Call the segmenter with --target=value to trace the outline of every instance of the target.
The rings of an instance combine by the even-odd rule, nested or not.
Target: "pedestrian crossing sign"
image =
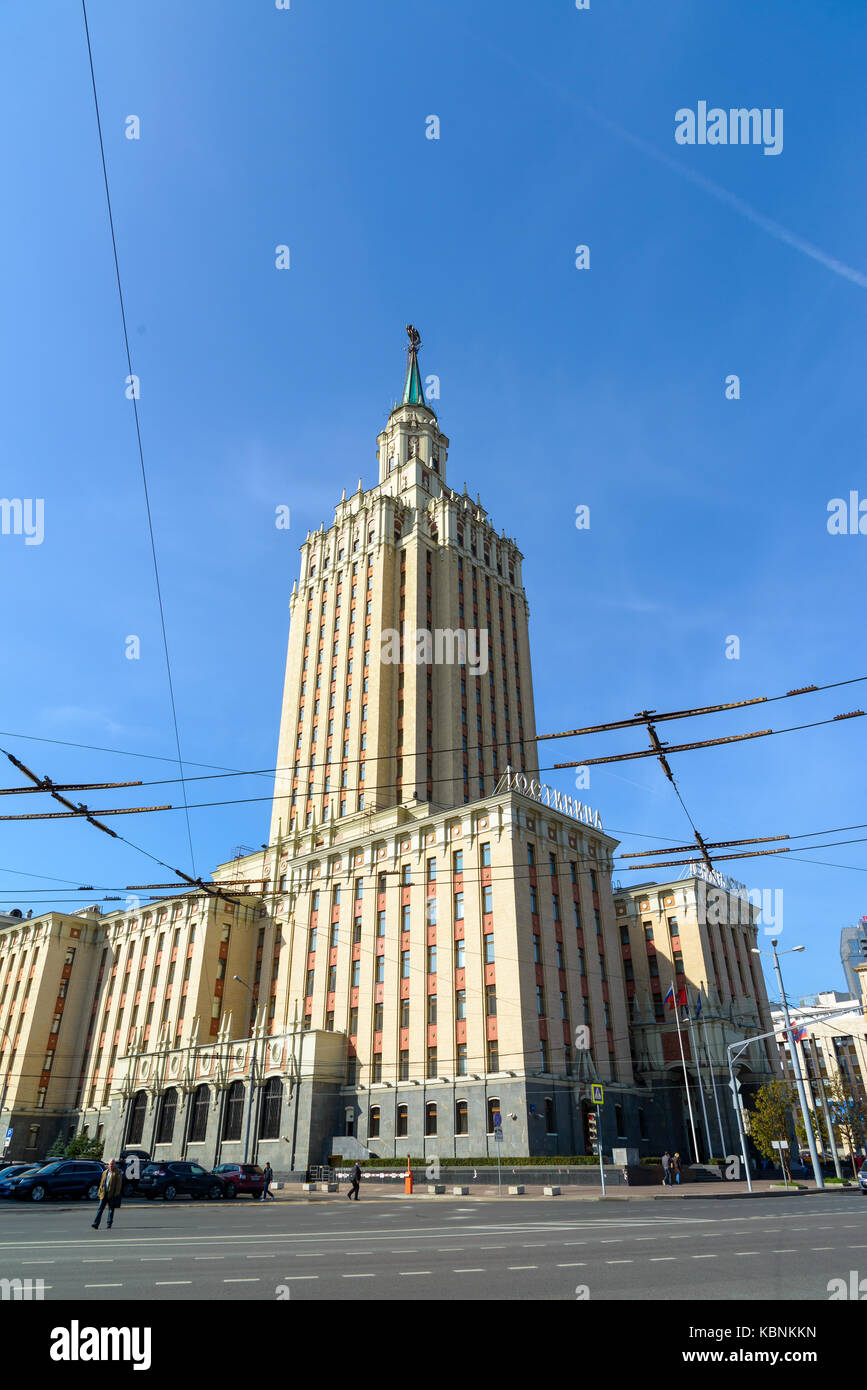
[[[602,1085],[594,1084],[591,1087],[591,1103],[595,1105],[602,1105],[604,1101],[603,1089]]]

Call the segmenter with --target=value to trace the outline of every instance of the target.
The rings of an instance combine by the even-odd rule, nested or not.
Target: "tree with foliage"
[[[788,1142],[791,1111],[796,1098],[795,1089],[786,1082],[776,1080],[758,1089],[750,1118],[750,1131],[752,1140],[763,1157],[780,1161],[787,1179],[791,1177],[787,1148],[775,1148],[774,1143]]]
[[[48,1152],[48,1158],[59,1158],[65,1156],[66,1145],[66,1141],[62,1133],[58,1133],[54,1142]]]
[[[858,1144],[863,1143],[867,1122],[864,1105],[852,1093],[852,1089],[841,1074],[837,1072],[826,1082],[826,1091],[833,1124],[839,1145],[847,1147],[855,1178],[858,1171],[855,1155]]]
[[[103,1140],[92,1139],[87,1131],[83,1130],[80,1134],[75,1136],[66,1147],[64,1157],[72,1159],[101,1159],[103,1150]]]
[[[810,1109],[811,1126],[814,1138],[822,1150],[823,1154],[827,1154],[829,1149],[828,1134],[828,1129],[824,1114],[816,1109]],[[795,1124],[796,1134],[800,1145],[808,1147],[807,1133],[800,1111],[795,1112]]]

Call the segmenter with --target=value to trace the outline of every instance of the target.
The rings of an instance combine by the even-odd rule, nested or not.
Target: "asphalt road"
[[[822,1196],[636,1203],[629,1206],[557,1199],[389,1199],[351,1203],[343,1195],[314,1202],[227,1202],[125,1203],[112,1230],[92,1231],[93,1204],[0,1205],[0,1277],[43,1279],[45,1300],[368,1300],[574,1300],[582,1289],[591,1300],[827,1300],[829,1279],[867,1276],[867,1201],[855,1192]]]

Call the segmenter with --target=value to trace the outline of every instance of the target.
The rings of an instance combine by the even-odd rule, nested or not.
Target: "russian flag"
[[[664,1004],[665,1008],[674,1008],[674,987],[672,984],[664,998]]]
[[[792,1023],[792,1035],[795,1042],[802,1042],[807,1036],[807,1030],[805,1026],[797,1023]]]

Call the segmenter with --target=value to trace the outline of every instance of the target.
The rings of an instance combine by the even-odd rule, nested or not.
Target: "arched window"
[[[171,1087],[162,1095],[156,1141],[158,1143],[172,1143],[177,1108],[178,1098],[177,1089]]]
[[[545,1097],[545,1117],[546,1133],[551,1134],[556,1133],[556,1126],[554,1105],[552,1097]]]
[[[425,1109],[425,1137],[435,1137],[437,1134],[437,1107],[435,1103],[428,1103]]]
[[[242,1133],[245,1103],[245,1085],[240,1081],[235,1081],[228,1087],[225,1106],[222,1138],[226,1141],[236,1141],[241,1139]]]
[[[189,1142],[193,1143],[204,1142],[207,1132],[208,1112],[210,1100],[210,1088],[206,1085],[200,1085],[193,1094],[192,1101],[192,1115]]]
[[[494,1116],[500,1116],[500,1103],[498,1098],[489,1098],[487,1104],[488,1133],[493,1133],[496,1126]]]
[[[405,1104],[397,1106],[396,1135],[399,1137],[408,1135],[408,1108]]]
[[[466,1100],[458,1100],[455,1105],[455,1135],[464,1135],[468,1134],[468,1104]]]
[[[380,1107],[371,1107],[369,1118],[368,1138],[378,1138],[380,1134]]]
[[[279,1138],[283,1095],[283,1086],[281,1080],[277,1077],[270,1077],[263,1088],[262,1107],[259,1135],[260,1139],[274,1139]]]
[[[136,1145],[142,1143],[147,1103],[147,1097],[145,1091],[139,1091],[132,1100],[127,1138],[127,1145]]]

